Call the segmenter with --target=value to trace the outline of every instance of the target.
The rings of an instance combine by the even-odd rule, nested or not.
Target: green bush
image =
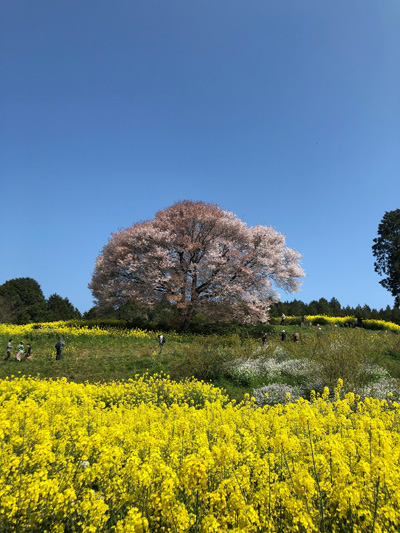
[[[310,346],[312,359],[318,363],[318,378],[333,390],[339,378],[343,380],[349,390],[356,390],[365,385],[371,380],[371,375],[370,371],[371,365],[382,364],[385,354],[385,347],[380,339],[372,339],[360,329],[349,330],[345,336],[342,331],[334,331],[315,338]]]

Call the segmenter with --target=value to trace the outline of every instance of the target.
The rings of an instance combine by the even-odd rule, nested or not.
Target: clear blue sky
[[[393,304],[393,298],[381,287],[373,266],[372,241],[384,212],[400,208],[400,8],[399,0],[219,0],[196,2],[184,0],[80,0],[2,1],[0,16],[0,96],[1,246],[0,284],[15,277],[32,277],[39,282],[46,297],[56,292],[84,311],[93,305],[88,287],[96,258],[113,231],[154,216],[155,212],[183,199],[203,200],[233,211],[249,225],[271,225],[287,236],[287,244],[303,254],[302,264],[307,274],[300,292],[294,296],[306,302],[321,298],[338,298],[342,305],[368,304],[378,308]],[[292,298],[283,292],[282,300]]]

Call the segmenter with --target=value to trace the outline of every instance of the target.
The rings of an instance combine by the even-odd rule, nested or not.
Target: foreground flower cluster
[[[221,392],[210,385],[194,381],[178,384],[162,376],[105,385],[79,385],[62,380],[49,382],[28,378],[0,381],[0,531],[5,532],[136,532],[292,532],[397,531],[400,523],[400,404],[368,399],[362,402],[351,393],[341,400],[339,387],[334,402],[328,400],[329,391],[310,403],[303,400],[261,409],[249,398],[239,406],[229,402]]]

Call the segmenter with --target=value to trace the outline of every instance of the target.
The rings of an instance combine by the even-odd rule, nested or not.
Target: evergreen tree
[[[303,302],[300,301],[295,299],[296,300],[294,300],[288,304],[288,313],[286,313],[290,316],[300,316],[303,314],[305,306]]]
[[[330,315],[330,307],[328,302],[327,299],[321,297],[317,304],[318,314],[323,315]]]
[[[372,316],[371,309],[366,303],[362,308],[362,309],[361,317],[364,319],[370,319]]]
[[[354,309],[353,316],[357,317],[364,318],[363,315],[363,308],[358,304],[356,308]]]
[[[318,315],[319,313],[319,308],[318,301],[314,300],[313,300],[309,303],[308,308],[308,314],[311,315]]]
[[[49,313],[49,320],[51,321],[68,320],[77,318],[81,318],[81,314],[78,309],[74,308],[68,298],[63,298],[57,294],[52,294],[47,301],[47,305]]]
[[[339,301],[334,297],[330,300],[329,304],[330,312],[332,316],[334,316],[339,317],[341,313],[341,305]]]

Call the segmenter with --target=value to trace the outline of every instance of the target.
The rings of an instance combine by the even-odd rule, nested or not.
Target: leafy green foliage
[[[71,303],[68,298],[63,298],[57,294],[53,294],[48,298],[47,303],[49,315],[49,320],[52,321],[67,320],[77,318],[81,318],[81,314]]]
[[[394,303],[396,308],[400,308],[400,209],[386,212],[378,228],[378,237],[374,239],[372,248],[373,254],[376,259],[374,264],[376,272],[382,276],[386,276],[379,282],[385,289],[389,290],[392,295],[395,299]]]
[[[5,282],[0,288],[0,293],[1,299],[0,318],[2,322],[7,323],[23,324],[34,322],[43,322],[48,320],[48,311],[46,301],[40,286],[37,281],[31,278],[16,278]]]

